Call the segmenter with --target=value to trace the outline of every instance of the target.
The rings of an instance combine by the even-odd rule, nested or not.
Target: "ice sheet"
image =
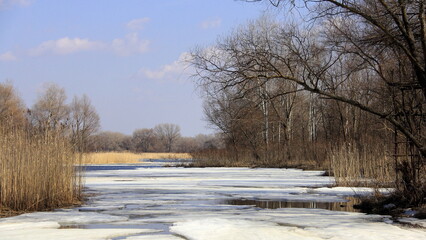
[[[319,240],[321,239],[302,229],[295,227],[280,226],[276,224],[272,223],[257,221],[253,221],[233,219],[213,218],[209,219],[196,220],[177,223],[171,228],[172,231],[181,235],[189,239],[221,240],[227,239],[240,240],[248,240],[252,239],[263,240],[292,240],[296,239],[303,240]]]
[[[274,211],[276,213],[269,215],[270,211],[259,212],[252,215],[242,215],[232,218],[206,218],[177,222],[171,227],[171,231],[179,234],[189,239],[203,239],[207,240],[226,239],[243,239],[247,240],[264,239],[322,239],[345,240],[349,239],[360,240],[411,239],[424,239],[426,235],[425,231],[418,229],[405,229],[382,222],[380,216],[371,216],[366,218],[364,214],[350,213],[338,213],[330,211],[313,209],[300,209],[294,212],[290,209]]]
[[[104,214],[93,212],[80,212],[76,210],[61,210],[63,211],[49,212],[39,212],[24,214],[18,216],[2,219],[0,219],[0,224],[7,223],[31,222],[38,222],[43,221],[50,222],[54,221],[62,225],[69,224],[69,225],[74,224],[102,223],[116,222],[121,221],[127,221],[129,217],[121,216],[116,216]]]
[[[409,218],[402,218],[397,220],[403,223],[407,223],[412,225],[416,225],[421,227],[426,228],[426,219]]]
[[[115,239],[126,239],[130,240],[145,239],[319,239],[394,239],[398,237],[402,239],[426,239],[426,232],[422,229],[406,229],[394,224],[386,224],[388,217],[358,213],[340,212],[318,209],[294,208],[263,209],[248,203],[255,201],[286,201],[319,203],[324,202],[346,202],[345,196],[372,194],[374,190],[366,188],[351,188],[331,187],[334,183],[334,178],[323,176],[321,171],[304,171],[296,169],[203,168],[153,168],[135,167],[125,170],[120,165],[121,170],[100,170],[87,172],[85,181],[89,191],[94,194],[85,205],[72,209],[64,209],[51,212],[37,212],[9,218],[0,219],[0,239],[27,239],[30,235],[32,240],[45,239]],[[238,199],[251,200],[245,205],[233,205],[228,201]]]
[[[34,240],[43,239],[59,239],[63,240],[80,239],[91,240],[110,239],[116,237],[124,237],[132,234],[151,233],[156,231],[145,229],[59,229],[60,225],[55,222],[45,222],[22,222],[16,223],[4,222],[0,223],[0,239],[5,240],[26,240],[30,239]]]

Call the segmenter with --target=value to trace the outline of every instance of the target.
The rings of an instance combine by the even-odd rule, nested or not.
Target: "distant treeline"
[[[180,126],[173,124],[159,124],[151,129],[152,128],[136,129],[131,136],[116,132],[102,132],[91,137],[88,150],[92,152],[119,151],[144,152],[175,152],[190,153],[208,149],[218,149],[223,148],[223,144],[220,135],[208,135],[200,134],[194,137],[182,137],[180,133]]]

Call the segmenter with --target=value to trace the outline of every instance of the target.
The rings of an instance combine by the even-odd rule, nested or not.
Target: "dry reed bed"
[[[82,162],[84,164],[105,164],[128,163],[138,163],[144,159],[190,159],[193,157],[187,153],[142,153],[120,152],[100,152],[98,153],[89,153],[84,155]]]
[[[34,133],[21,129],[17,129],[7,130],[0,127],[0,209],[4,210],[7,209],[17,211],[33,211],[50,209],[74,204],[80,200],[81,196],[81,179],[75,167],[78,158],[68,140],[62,136],[61,132],[54,130],[50,130],[39,133]]]
[[[315,169],[321,169],[315,161],[311,160],[304,160],[302,161],[298,158],[288,160],[281,155],[273,153],[275,152],[266,153],[262,159],[255,159],[251,151],[240,151],[237,153],[231,150],[220,149],[218,150],[206,150],[199,152],[193,154],[194,161],[187,165],[193,167],[249,167],[253,168],[258,167],[283,168],[292,168]]]
[[[341,146],[342,147],[330,150],[327,156],[323,156],[322,161],[316,161],[292,154],[295,157],[290,160],[283,156],[270,154],[263,159],[259,160],[255,159],[251,153],[242,151],[237,153],[227,150],[211,150],[193,154],[195,161],[189,166],[198,167],[266,167],[289,168],[300,168],[310,170],[326,170],[335,177],[336,184],[340,186],[361,186],[380,187],[384,186],[393,187],[395,178],[395,172],[393,160],[385,155],[383,148],[378,148],[367,151],[365,150],[361,151],[355,147]]]
[[[360,151],[355,147],[342,147],[338,149],[331,151],[329,158],[330,166],[330,170],[334,175],[337,185],[344,186],[375,186],[380,187],[394,184],[395,176],[394,162],[379,149],[375,149],[368,152],[364,151]]]

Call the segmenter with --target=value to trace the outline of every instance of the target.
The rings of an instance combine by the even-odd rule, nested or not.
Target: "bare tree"
[[[0,83],[0,126],[22,126],[26,123],[25,114],[25,107],[22,101],[17,94],[14,89],[12,83]]]
[[[193,64],[198,71],[201,86],[213,84],[216,91],[225,91],[238,88],[237,98],[251,93],[252,86],[259,86],[259,78],[264,86],[270,81],[294,82],[302,89],[318,95],[323,99],[335,100],[340,113],[340,126],[345,136],[355,135],[349,131],[358,129],[356,109],[364,111],[386,121],[407,138],[410,145],[415,147],[416,151],[423,160],[426,156],[426,119],[424,114],[426,90],[425,58],[426,54],[426,26],[424,1],[362,1],[306,0],[307,6],[311,7],[314,18],[311,23],[298,26],[262,19],[241,28],[228,37],[221,40],[214,48],[193,50]],[[403,161],[397,168],[401,168],[402,178],[404,182],[404,192],[409,193],[422,186],[422,182],[418,173],[424,166],[424,161]],[[311,139],[316,136],[318,117],[311,103],[309,128]],[[290,1],[271,1],[277,7],[280,2],[291,2]],[[278,92],[276,96],[285,95],[287,92]],[[340,102],[353,107],[340,106]],[[351,122],[356,125],[350,127]],[[410,200],[417,201],[421,198]]]
[[[69,109],[66,103],[66,94],[64,89],[53,83],[45,85],[43,91],[38,97],[37,101],[33,106],[30,113],[30,118],[34,125],[43,128],[49,128],[66,127],[69,115]]]
[[[166,123],[164,124],[160,124],[154,127],[154,131],[156,135],[159,139],[164,145],[165,149],[167,152],[171,152],[176,142],[180,137],[180,128],[178,125]]]
[[[412,118],[419,112],[423,111],[426,94],[426,25],[425,4],[423,0],[405,1],[386,1],[354,0],[346,1],[324,0],[320,1],[312,0],[303,1],[309,4],[317,4],[312,12],[315,16],[316,21],[325,27],[314,29],[323,33],[323,39],[317,39],[313,42],[296,28],[284,30],[279,44],[291,54],[285,58],[278,59],[291,64],[300,64],[309,76],[297,76],[288,72],[283,73],[281,69],[276,69],[275,74],[280,78],[298,83],[306,90],[352,105],[387,120],[407,137],[419,150],[422,156],[426,158],[426,146],[424,133],[416,131],[410,126],[410,122],[416,122]],[[387,94],[393,95],[394,109],[378,109],[370,107],[364,103],[335,91],[339,82],[333,81],[333,85],[322,87],[320,83],[329,82],[332,78],[337,76],[328,73],[339,61],[352,59],[352,66],[348,68],[344,74],[348,77],[337,80],[342,83],[352,75],[368,69],[388,90]],[[411,106],[401,106],[408,101],[418,109],[411,109],[414,115],[405,110]],[[275,0],[269,2],[277,7],[282,3],[295,1]],[[409,99],[402,100],[403,96],[397,96],[403,90]],[[425,125],[424,116],[419,118],[423,125]],[[322,59],[322,65],[314,61]],[[273,63],[269,62],[269,66],[273,69]],[[288,64],[286,68],[292,68]],[[397,101],[396,97],[402,98]]]
[[[175,146],[176,152],[190,153],[199,150],[199,147],[195,138],[191,137],[183,137],[179,138],[176,144],[176,148]]]
[[[87,147],[90,136],[94,134],[99,130],[100,126],[100,119],[95,109],[87,95],[83,95],[81,98],[76,96],[74,97],[72,102],[69,107],[70,113],[71,138],[78,151],[85,152]]]
[[[92,136],[92,145],[93,151],[121,151],[126,150],[127,146],[126,147],[124,143],[128,137],[124,134],[117,132],[111,132],[107,131],[105,132],[101,132],[97,134]]]
[[[135,146],[136,151],[141,152],[149,152],[154,150],[156,143],[158,140],[155,134],[153,129],[138,129],[133,132],[133,134],[132,139]]]

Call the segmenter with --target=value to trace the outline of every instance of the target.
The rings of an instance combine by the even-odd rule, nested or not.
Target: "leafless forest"
[[[309,12],[305,20],[283,21],[266,15],[237,29],[227,36],[220,38],[214,46],[192,50],[192,63],[197,71],[196,78],[205,99],[205,111],[208,121],[225,136],[227,151],[221,151],[222,165],[237,165],[242,162],[255,166],[288,166],[292,164],[313,164],[323,168],[330,168],[338,179],[351,182],[368,179],[363,183],[395,184],[406,202],[413,204],[423,204],[426,196],[425,169],[426,145],[426,100],[426,20],[424,1],[332,1],[289,1],[271,0],[265,2],[281,9],[285,13],[291,11],[304,11]],[[204,162],[211,162],[219,153],[204,154]]]
[[[168,123],[161,123],[163,124],[158,124],[153,128],[143,128],[134,130],[131,136],[122,133],[106,131],[95,134],[90,139],[88,146],[88,150],[91,152],[125,151],[136,152],[161,152],[168,153],[172,152],[185,153],[191,153],[207,149],[213,149],[224,148],[220,136],[200,134],[193,137],[187,137],[181,136],[179,125]]]

